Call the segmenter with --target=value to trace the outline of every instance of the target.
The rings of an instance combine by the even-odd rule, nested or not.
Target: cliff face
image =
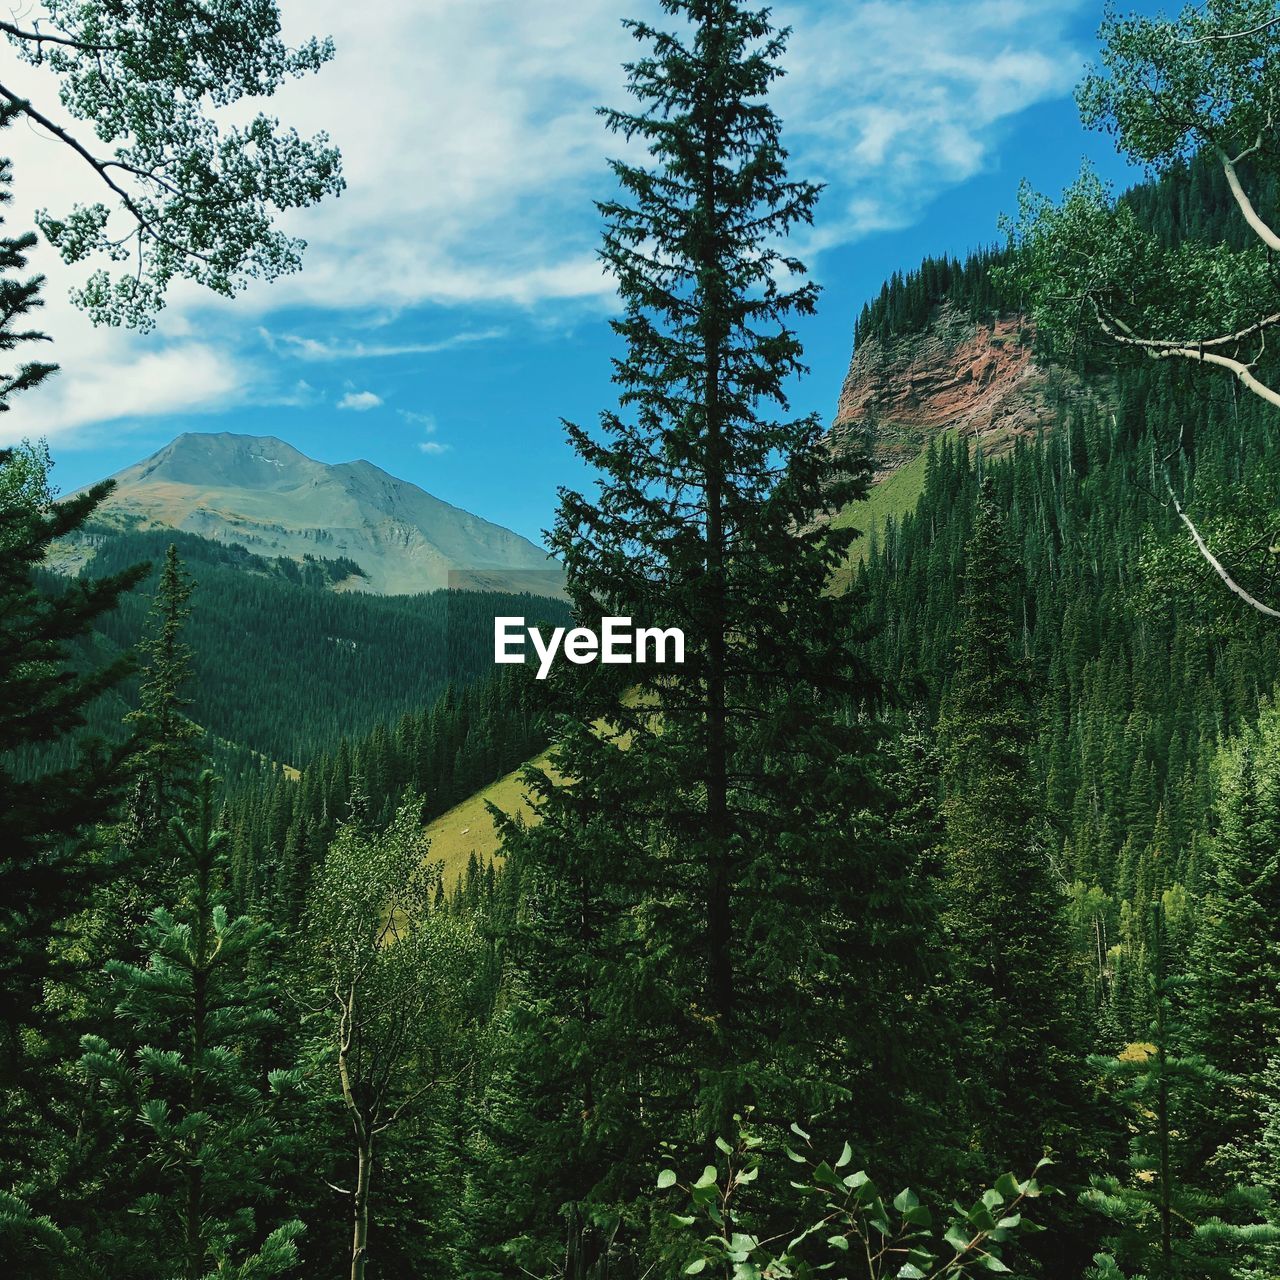
[[[943,303],[924,332],[896,336],[885,343],[872,337],[857,348],[842,388],[831,436],[834,445],[855,432],[872,431],[879,479],[916,457],[930,434],[951,428],[979,440],[988,456],[1007,450],[1018,435],[1028,436],[1052,425],[1062,402],[1082,399],[1092,394],[1081,380],[1064,372],[1037,367],[1032,356],[1032,330],[1015,315],[1002,316],[992,324],[978,323],[950,303]]]

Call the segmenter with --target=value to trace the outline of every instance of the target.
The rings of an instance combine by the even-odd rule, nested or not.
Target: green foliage
[[[822,590],[855,534],[813,521],[864,491],[865,458],[836,475],[817,418],[788,419],[786,382],[802,369],[794,318],[812,312],[817,291],[785,247],[786,233],[811,219],[817,188],[788,177],[780,124],[768,101],[786,39],[763,10],[724,0],[668,0],[671,30],[629,23],[644,50],[627,69],[634,110],[603,113],[635,152],[612,166],[622,191],[604,204],[603,258],[618,279],[624,313],[613,325],[625,348],[614,369],[620,408],[602,414],[597,431],[570,425],[570,441],[599,479],[591,494],[564,492],[552,540],[583,620],[604,612],[682,628],[688,645],[684,666],[629,668],[626,698],[613,670],[559,672],[551,757],[558,776],[531,770],[542,819],[535,827],[508,823],[504,842],[523,895],[513,940],[512,1025],[518,1048],[502,1084],[537,1081],[523,1114],[504,1117],[506,1158],[547,1170],[529,1221],[505,1202],[493,1209],[488,1264],[514,1233],[535,1237],[519,1265],[544,1268],[563,1246],[585,1257],[581,1232],[619,1233],[619,1250],[633,1261],[642,1247],[631,1228],[643,1155],[655,1134],[710,1127],[753,1098],[773,1114],[858,1098],[864,1128],[887,1131],[917,1063],[904,1052],[902,1077],[885,1079],[871,1065],[902,1023],[898,997],[925,965],[908,861],[888,854],[887,802],[873,774],[874,727],[854,709],[875,690],[850,634],[851,604]]]
[[[723,1275],[728,1280],[809,1280],[828,1271],[875,1280],[961,1280],[989,1273],[1012,1274],[1003,1256],[1005,1246],[1018,1235],[1042,1229],[1025,1217],[1033,1201],[1055,1192],[1033,1177],[1023,1181],[1005,1173],[970,1206],[952,1205],[954,1216],[940,1222],[914,1191],[905,1188],[889,1201],[864,1171],[851,1172],[855,1153],[847,1141],[835,1160],[814,1160],[809,1135],[793,1124],[802,1152],[786,1147],[793,1174],[787,1223],[779,1229],[771,1222],[769,1238],[760,1239],[753,1220],[760,1210],[751,1198],[765,1163],[762,1138],[743,1130],[735,1146],[717,1138],[718,1155],[690,1185],[679,1184],[676,1172],[665,1168],[656,1179],[659,1191],[675,1186],[688,1200],[688,1211],[669,1215],[676,1234],[672,1254],[685,1260],[680,1275]]]
[[[230,782],[257,769],[262,759],[300,769],[338,747],[432,704],[451,683],[460,687],[493,674],[493,617],[506,614],[524,616],[534,625],[566,625],[570,614],[564,602],[521,594],[451,591],[396,597],[322,590],[338,569],[339,561],[297,568],[297,580],[280,564],[193,535],[164,530],[109,533],[99,526],[84,532],[97,546],[86,572],[109,573],[147,559],[160,566],[173,544],[195,584],[184,634],[193,652],[189,716],[206,731],[205,746]],[[98,625],[94,653],[112,653],[138,646],[149,624],[146,598],[124,600],[122,608]],[[93,713],[92,727],[105,738],[120,737],[119,723],[137,695],[128,683],[117,699],[106,699]],[[65,589],[65,578],[46,571],[39,580],[49,594]],[[511,759],[510,769],[530,753]]]
[[[1208,1151],[1208,1164],[1226,1182],[1266,1183],[1274,1197],[1278,1189],[1274,1162],[1267,1149],[1268,1108],[1273,1104],[1274,1079],[1270,1061],[1280,1037],[1280,835],[1280,716],[1272,703],[1263,706],[1258,721],[1224,745],[1214,762],[1215,801],[1213,831],[1206,846],[1205,887],[1192,948],[1191,1043],[1209,1066],[1235,1080],[1232,1088],[1223,1090],[1198,1125],[1202,1150]]]
[[[489,618],[528,603],[461,596],[462,647],[444,641],[442,602],[326,595],[341,562],[297,569],[181,534],[125,532],[96,549],[95,573],[175,546],[197,581],[189,620],[176,560],[160,592],[169,639],[140,694],[204,726],[213,752],[256,750],[302,769],[238,768],[214,836],[209,790],[182,857],[215,869],[178,892],[115,861],[121,811],[105,801],[31,939],[81,972],[24,988],[25,1080],[0,1081],[7,1188],[0,1200],[0,1257],[16,1275],[96,1270],[105,1276],[328,1274],[341,1262],[390,1280],[506,1280],[517,1274],[615,1280],[653,1275],[951,1277],[1010,1268],[1048,1280],[1213,1274],[1256,1280],[1273,1275],[1280,1105],[1274,990],[1275,717],[1265,701],[1280,681],[1280,632],[1218,588],[1164,498],[1163,460],[1178,490],[1249,582],[1269,583],[1266,511],[1280,499],[1280,446],[1262,401],[1146,361],[1109,377],[1093,402],[1060,406],[1057,430],[993,463],[947,433],[917,462],[911,511],[877,508],[878,534],[842,600],[821,591],[850,545],[808,519],[832,495],[814,424],[776,407],[800,357],[791,326],[813,292],[759,253],[750,231],[805,217],[813,192],[789,181],[766,97],[782,37],[729,0],[669,0],[680,36],[636,28],[649,46],[632,73],[642,110],[609,118],[649,147],[607,207],[606,253],[625,286],[619,412],[573,437],[603,479],[598,497],[567,495],[559,530],[585,621],[598,609],[685,626],[693,660],[622,689],[612,672],[573,670],[550,693],[515,676],[467,683],[490,660]],[[545,747],[549,724],[556,738],[539,827],[508,826],[505,862],[472,861],[457,886],[441,884],[420,824]],[[1220,162],[1208,156],[1120,198],[1155,254],[1253,251]],[[964,269],[934,262],[889,292],[867,326],[913,327],[941,300],[977,310],[1017,294],[987,261]],[[988,1168],[1027,1168],[1049,1141],[1070,1184],[1101,1168],[1087,1213],[1074,1195],[1044,1206],[1049,1233],[1022,1241],[1034,1181],[1006,1177],[973,1198]],[[39,448],[0,468],[15,547],[38,546],[52,497]],[[145,600],[63,646],[61,690],[142,635]],[[700,1157],[674,1220],[646,1193],[658,1137]],[[795,1113],[818,1117],[794,1137],[793,1186],[777,1188],[763,1152]],[[5,756],[23,781],[73,755],[61,737]],[[168,899],[141,940],[114,908],[134,896]],[[761,1135],[702,1147],[753,1101]],[[48,577],[23,607],[50,609],[87,588]],[[1094,1104],[1076,1090],[1086,1039],[1098,1050]],[[119,695],[78,713],[105,727],[126,709]],[[198,973],[216,1006],[196,1013]],[[898,694],[882,707],[874,669]]]
[[[284,929],[297,926],[312,872],[345,817],[357,805],[371,828],[386,827],[409,794],[416,795],[421,819],[427,823],[539,753],[546,745],[545,710],[525,669],[511,667],[496,678],[455,691],[451,686],[424,711],[404,713],[392,728],[381,726],[354,742],[342,741],[334,751],[316,757],[295,780],[276,770],[266,775],[256,769],[232,791],[228,811],[236,889],[241,901],[260,903]]]
[[[108,815],[123,785],[123,753],[109,754],[74,740],[96,698],[122,681],[128,662],[75,664],[75,647],[139,579],[142,571],[131,567],[47,597],[36,589],[37,571],[52,543],[80,528],[110,491],[104,484],[55,504],[46,449],[28,445],[18,450],[0,450],[0,687],[0,963],[0,1023],[10,1032],[0,1071],[11,1071],[19,1054],[15,1028],[28,1022],[41,978],[49,968],[49,938],[57,923],[86,903],[90,889],[111,871],[85,857],[84,840],[91,825]],[[0,238],[0,349],[11,353],[44,336],[22,327],[39,304],[40,278],[21,279],[32,237]],[[7,409],[10,397],[38,386],[54,369],[48,364],[28,361],[0,381],[0,405]],[[55,744],[63,750],[63,767],[23,768],[21,754],[46,752]],[[0,168],[0,198],[8,200],[7,169]]]
[[[1270,101],[1280,84],[1280,39],[1273,0],[1210,0],[1205,4],[1186,6],[1176,17],[1121,15],[1111,8],[1100,30],[1100,67],[1087,76],[1076,93],[1085,124],[1106,128],[1135,160],[1160,169],[1209,145],[1233,156],[1246,149],[1273,147]]]
[[[1026,291],[1044,349],[1071,356],[1098,344],[1129,356],[1219,368],[1264,400],[1279,405],[1274,354],[1267,349],[1267,332],[1280,321],[1280,298],[1271,258],[1280,238],[1258,210],[1273,207],[1280,161],[1272,124],[1273,100],[1280,81],[1280,29],[1271,0],[1213,0],[1185,8],[1176,18],[1107,15],[1101,30],[1101,66],[1083,81],[1077,94],[1084,123],[1112,131],[1121,152],[1165,175],[1203,174],[1205,161],[1216,166],[1234,202],[1234,223],[1247,234],[1225,234],[1206,218],[1200,235],[1161,236],[1165,229],[1143,221],[1141,201],[1117,200],[1087,169],[1058,204],[1023,187],[1019,215],[1007,225],[1015,253],[1006,280]],[[1165,445],[1169,460],[1187,445],[1180,433]],[[1164,480],[1172,495],[1175,478]]]
[[[69,1244],[64,1234],[47,1216],[34,1214],[26,1203],[8,1190],[0,1189],[0,1259],[21,1259],[24,1275],[34,1280],[58,1280],[69,1253]]]
[[[975,1145],[989,1159],[1030,1161],[1049,1147],[1070,1150],[1078,1144],[1083,1098],[1077,1074],[1079,1043],[1060,976],[1068,954],[1062,885],[1054,882],[1040,806],[1030,776],[1028,755],[1033,735],[1025,664],[1014,648],[1014,615],[1022,590],[1021,573],[1009,554],[1007,533],[990,479],[980,488],[972,533],[965,549],[964,585],[956,618],[958,637],[951,681],[938,723],[944,751],[946,894],[949,941],[974,1057],[966,1076],[981,1096],[970,1104],[979,1119]]]
[[[270,96],[292,79],[316,71],[334,55],[331,41],[312,39],[293,49],[282,41],[276,0],[212,7],[189,0],[164,0],[160,3],[48,0],[40,20],[28,22],[25,14],[0,26],[22,59],[54,76],[60,108],[88,126],[92,141],[60,126],[40,104],[0,85],[7,110],[24,116],[67,146],[66,163],[86,163],[107,188],[106,202],[78,205],[63,215],[40,214],[40,228],[67,264],[103,257],[130,265],[117,274],[99,268],[74,296],[96,322],[150,326],[173,279],[190,279],[228,296],[254,278],[270,279],[298,269],[303,243],[275,228],[275,215],[342,191],[339,156],[323,133],[307,141],[262,112],[241,123],[230,123],[226,110],[248,99]]]
[[[104,1035],[85,1036],[81,1066],[117,1131],[116,1167],[102,1172],[125,1179],[134,1192],[125,1226],[96,1244],[99,1263],[109,1274],[136,1276],[176,1274],[187,1280],[230,1274],[248,1280],[283,1274],[297,1261],[294,1243],[303,1226],[296,1221],[262,1232],[256,1211],[288,1150],[275,1113],[275,1094],[297,1087],[296,1076],[270,1050],[278,1027],[272,983],[258,976],[258,958],[270,935],[267,926],[227,911],[227,833],[215,827],[214,779],[207,770],[200,778],[192,821],[171,823],[173,846],[182,872],[181,895],[172,907],[157,907],[144,937],[146,965],[116,961],[109,966],[120,1021],[131,1030],[136,1048],[118,1048]],[[172,1251],[180,1261],[170,1270],[162,1260]]]
[[[326,854],[309,896],[306,926],[314,958],[315,985],[310,998],[319,1009],[320,1035],[313,1050],[348,1121],[351,1140],[353,1242],[351,1258],[353,1280],[363,1277],[368,1260],[375,1146],[414,1115],[466,1057],[473,1004],[467,997],[477,958],[478,940],[470,920],[431,908],[439,869],[428,863],[416,804],[411,797],[385,831],[371,835],[357,815],[342,827]]]
[[[131,813],[130,842],[136,850],[151,846],[191,798],[197,769],[203,758],[198,744],[204,733],[186,714],[192,703],[185,695],[191,679],[192,650],[182,637],[190,616],[189,601],[195,584],[182,566],[176,546],[169,545],[153,598],[147,630],[139,646],[145,664],[139,684],[138,707],[124,718],[133,729],[136,777]]]
[[[1130,1045],[1119,1056],[1090,1058],[1127,1118],[1131,1136],[1126,1177],[1096,1177],[1084,1200],[1116,1223],[1117,1234],[1110,1244],[1111,1255],[1121,1267],[1134,1267],[1156,1280],[1240,1275],[1266,1246],[1280,1242],[1280,1231],[1265,1222],[1267,1203],[1264,1191],[1235,1185],[1215,1192],[1203,1173],[1204,1134],[1198,1119],[1210,1103],[1210,1094],[1228,1092],[1241,1083],[1195,1055],[1179,1052],[1184,1035],[1172,1006],[1176,982],[1166,973],[1164,911],[1155,903],[1152,934],[1151,1001],[1154,1011],[1149,1041]]]

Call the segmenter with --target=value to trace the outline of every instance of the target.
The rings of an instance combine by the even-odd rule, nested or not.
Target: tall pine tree
[[[80,744],[70,765],[50,765],[46,752],[82,731],[90,704],[127,674],[127,660],[92,667],[76,661],[78,643],[142,576],[144,567],[93,580],[85,577],[51,594],[39,588],[35,577],[51,546],[80,528],[111,490],[107,481],[57,503],[48,479],[49,459],[44,449],[29,446],[0,452],[0,729],[0,1037],[0,1079],[18,1070],[22,1054],[18,1028],[28,1022],[50,960],[49,939],[56,924],[83,906],[94,883],[113,873],[109,864],[87,858],[85,839],[92,826],[111,815],[124,783],[125,754]],[[41,304],[42,277],[23,275],[35,234],[0,237],[0,351],[12,353],[47,339],[43,332],[26,327]],[[56,368],[45,361],[27,360],[0,375],[0,411],[8,410],[13,396],[36,389]],[[0,204],[9,202],[10,164],[0,160]],[[12,121],[17,108],[0,104],[0,129]]]
[[[169,821],[181,814],[191,797],[201,757],[201,730],[189,717],[190,700],[185,695],[191,676],[192,650],[182,637],[188,619],[194,582],[183,567],[175,544],[167,548],[152,604],[147,630],[138,646],[144,661],[137,708],[126,719],[134,730],[136,774],[126,838],[135,851],[144,854],[167,834]]]
[[[976,1143],[987,1159],[1021,1168],[1047,1148],[1075,1148],[1081,1119],[1076,1072],[1077,1043],[1066,1001],[1065,971],[1068,954],[1063,895],[1050,866],[1038,792],[1030,767],[1033,724],[1024,665],[1015,651],[1014,595],[1019,579],[992,482],[981,487],[972,535],[966,549],[959,641],[940,724],[944,753],[947,916],[962,1005],[971,1024],[974,1058],[970,1065]]]
[[[1254,1162],[1262,1140],[1268,1061],[1280,1039],[1280,709],[1266,706],[1257,723],[1221,749],[1217,762],[1216,829],[1207,850],[1207,889],[1200,908],[1191,966],[1194,977],[1191,1000],[1195,1047],[1210,1065],[1241,1080],[1242,1090],[1221,1092],[1201,1125],[1210,1147],[1220,1147],[1218,1162],[1241,1177]]]
[[[570,425],[570,441],[598,476],[594,493],[564,492],[551,546],[563,559],[579,617],[626,616],[647,627],[681,628],[688,647],[683,665],[648,663],[627,668],[625,697],[614,667],[566,669],[557,680],[562,712],[553,752],[558,775],[538,776],[541,824],[507,836],[526,894],[521,926],[526,1055],[545,1085],[531,1104],[523,1157],[549,1172],[537,1195],[547,1222],[565,1204],[582,1237],[570,1250],[586,1267],[597,1234],[589,1219],[628,1203],[659,1133],[708,1140],[735,1108],[754,1101],[774,1119],[790,1119],[857,1085],[895,1013],[890,975],[909,971],[914,951],[897,922],[907,879],[866,817],[881,801],[868,764],[872,735],[853,709],[872,689],[851,635],[850,603],[823,591],[853,536],[814,519],[862,490],[867,470],[861,457],[838,475],[817,417],[787,418],[787,382],[803,370],[793,317],[812,312],[817,290],[781,246],[789,230],[811,219],[818,189],[788,178],[779,122],[768,102],[786,40],[765,12],[734,0],[662,0],[675,30],[628,23],[646,52],[626,68],[637,109],[604,113],[610,129],[637,145],[634,161],[613,163],[620,196],[601,205],[606,224],[602,256],[618,283],[625,313],[613,326],[626,348],[614,369],[620,404],[594,431]],[[864,1133],[886,1127],[884,1115],[863,1114]]]

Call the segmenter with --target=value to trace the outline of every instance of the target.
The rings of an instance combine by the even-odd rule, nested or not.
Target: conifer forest
[[[341,45],[284,35],[276,0],[46,0],[1,20],[0,146],[34,128],[98,193],[67,211],[50,173],[0,163],[0,409],[38,426],[0,449],[0,1278],[50,1280],[818,1280],[1280,1280],[1280,7],[1272,0],[1206,0],[1181,10],[1102,10],[1072,109],[1134,168],[1122,187],[1086,168],[1064,192],[1010,185],[1007,217],[968,252],[876,264],[884,285],[844,318],[854,357],[836,418],[791,407],[823,291],[802,260],[826,195],[789,150],[782,75],[807,9],[742,0],[644,0],[624,22],[631,52],[593,126],[610,153],[594,248],[611,284],[612,392],[595,419],[561,426],[574,458],[540,548],[363,463],[329,467],[271,439],[188,435],[117,479],[59,492],[60,437],[39,431],[41,397],[78,375],[46,333],[53,265],[80,271],[73,307],[96,332],[150,331],[192,290],[235,310],[248,284],[308,274],[289,214],[352,196],[351,156],[288,121],[291,83],[342,75]],[[684,636],[682,662],[495,664],[493,621],[518,616],[551,632],[619,616]],[[378,585],[431,559],[419,537],[487,559],[476,581],[414,593]],[[401,532],[369,549],[380,519],[323,516],[335,487]],[[215,124],[215,109],[277,94],[266,115]]]

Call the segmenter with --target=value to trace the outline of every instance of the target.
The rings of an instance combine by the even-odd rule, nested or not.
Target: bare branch
[[[9,22],[0,21],[0,32],[13,38],[42,46],[46,44],[52,44],[85,52],[97,53],[117,50],[121,46],[96,44],[67,37],[46,34],[36,30],[24,30]]]
[[[1178,358],[1221,367],[1229,371],[1247,388],[1267,402],[1280,408],[1280,392],[1264,383],[1253,374],[1253,364],[1204,349],[1205,344],[1182,344],[1165,340],[1139,338],[1120,320],[1108,317],[1094,303],[1100,325],[1113,341],[1143,350],[1153,359]]]
[[[1275,609],[1256,599],[1237,583],[1232,578],[1226,569],[1209,548],[1198,530],[1182,508],[1171,485],[1167,482],[1169,494],[1177,514],[1190,533],[1199,552],[1230,590],[1253,609],[1271,618],[1280,619],[1280,610]]]
[[[1273,250],[1280,250],[1280,237],[1258,214],[1251,200],[1240,182],[1234,162],[1220,146],[1218,153],[1230,189],[1247,223],[1267,246]]]
[[[1213,33],[1191,39],[1181,39],[1177,42],[1184,45],[1192,45],[1215,42],[1222,42],[1245,38],[1262,33],[1280,23],[1280,17],[1269,19],[1250,28],[1238,31]]]

